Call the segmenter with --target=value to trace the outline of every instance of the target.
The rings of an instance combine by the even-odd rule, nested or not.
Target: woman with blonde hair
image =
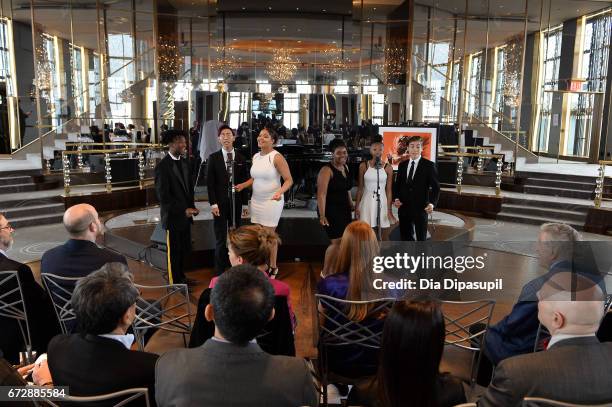
[[[371,300],[376,297],[366,294],[372,291],[372,264],[374,257],[378,255],[380,250],[376,236],[370,225],[362,221],[353,221],[346,228],[342,236],[335,261],[330,269],[332,273],[320,281],[317,288],[317,293],[344,300],[355,301]],[[378,351],[354,345],[346,345],[328,352],[328,364],[331,371],[349,377],[371,375],[376,372]],[[382,331],[384,321],[382,317],[369,315],[372,307],[367,305],[359,304],[351,304],[344,311],[349,320],[365,324],[373,331]],[[341,324],[349,322],[341,315],[330,312],[329,316]],[[324,309],[321,311],[326,313],[329,311]]]

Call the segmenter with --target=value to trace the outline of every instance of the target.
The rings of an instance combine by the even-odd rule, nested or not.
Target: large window
[[[384,108],[385,104],[384,102],[385,96],[382,94],[374,94],[372,102],[372,123],[376,125],[383,125],[384,115]]]
[[[5,83],[6,87],[6,94],[9,96],[14,95],[14,91],[11,78],[12,74],[9,45],[8,36],[8,25],[6,20],[1,19],[0,22],[0,82]]]
[[[61,126],[62,108],[62,96],[61,87],[59,82],[58,63],[57,59],[58,57],[56,38],[42,33],[42,46],[44,47],[49,65],[49,72],[50,88],[49,93],[48,108],[52,121],[52,126]]]
[[[131,117],[131,103],[126,100],[122,100],[120,94],[132,84],[135,77],[134,72],[134,64],[131,63],[133,56],[133,47],[131,34],[108,34],[109,63],[108,92],[108,99],[110,104],[112,119],[125,118]]]
[[[540,108],[538,122],[536,150],[545,153],[548,149],[548,143],[551,121],[551,116],[553,93],[552,91],[558,89],[558,83],[562,38],[562,25],[542,33],[542,52],[543,58],[542,75],[540,81]]]
[[[299,95],[294,93],[288,93],[284,95],[284,99],[283,122],[284,126],[288,129],[297,128],[299,121]]]
[[[79,46],[70,45],[71,50],[72,78],[72,96],[75,109],[75,116],[79,116],[85,111],[83,75],[83,65],[82,50]]]
[[[496,130],[501,131],[503,128],[504,115],[503,117],[505,103],[504,98],[505,65],[506,51],[506,44],[496,49],[495,72],[495,84],[492,116],[493,126]]]
[[[91,53],[89,58],[88,77],[88,85],[89,107],[90,117],[94,117],[101,114],[101,109],[96,109],[101,103],[100,65],[100,59],[98,53]]]
[[[610,50],[612,27],[612,8],[604,12],[585,19],[584,31],[582,47],[583,51],[580,76],[586,80],[584,90],[591,92],[605,92],[608,62]],[[570,106],[570,118],[569,131],[565,150],[565,154],[569,155],[585,157],[589,156],[589,148],[593,117],[593,111],[595,98],[593,94],[585,93],[571,95]]]
[[[246,92],[230,92],[229,105],[229,126],[233,129],[237,129],[243,121],[248,121],[248,109],[250,93]]]
[[[481,81],[481,75],[483,60],[483,55],[481,52],[471,56],[470,61],[470,67],[468,81],[467,108],[467,112],[476,116],[479,116],[480,95]]]
[[[450,58],[450,44],[441,42],[429,44],[431,64],[426,67],[426,78],[423,78],[424,90],[422,98],[423,102],[423,121],[438,121],[442,120],[442,102],[445,101],[445,88],[447,81],[448,62]],[[447,102],[445,106],[448,106],[448,100]]]

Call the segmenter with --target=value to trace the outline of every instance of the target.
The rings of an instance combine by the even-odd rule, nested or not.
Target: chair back
[[[139,405],[150,407],[148,388],[132,388],[111,393],[93,396],[67,396],[61,398],[61,405],[67,404],[98,405],[102,405],[110,407],[119,407],[131,404],[138,399]],[[45,400],[51,407],[60,407],[60,405],[53,401]]]
[[[17,271],[2,271],[0,274],[0,316],[16,320],[21,332],[23,340],[27,350],[31,351],[32,344],[29,324],[27,310],[20,279]]]
[[[535,397],[525,397],[522,403],[522,407],[612,407],[612,403],[596,404],[578,404],[565,402],[543,398]]]
[[[192,331],[192,322],[190,310],[190,303],[187,284],[178,284],[154,286],[146,286],[135,284],[141,294],[138,299],[136,305],[136,315],[132,326],[139,345],[140,350],[144,350],[144,344],[145,334],[151,329],[158,329],[170,332],[178,333],[182,335],[186,346],[186,336]]]
[[[76,316],[72,307],[71,301],[73,290],[80,277],[65,277],[47,273],[41,273],[42,282],[53,304],[54,309],[59,322],[62,333],[67,334],[71,333],[74,329],[76,324]]]
[[[472,352],[471,383],[475,384],[482,355],[481,349],[486,337],[495,304],[494,300],[451,301],[445,300],[440,302],[443,311],[445,323],[445,345],[456,347],[467,351]]]

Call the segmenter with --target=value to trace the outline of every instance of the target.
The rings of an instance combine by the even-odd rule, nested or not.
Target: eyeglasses
[[[0,230],[8,229],[13,230],[15,229],[10,225],[12,224],[8,223],[5,226],[1,227],[0,226]]]

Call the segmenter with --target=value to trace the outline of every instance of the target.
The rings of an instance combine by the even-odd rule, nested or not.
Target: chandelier
[[[224,78],[234,75],[240,67],[239,63],[235,56],[230,53],[231,48],[223,46],[214,48],[218,55],[211,63],[211,70],[219,74]]]
[[[504,102],[507,106],[515,108],[519,106],[520,102],[520,88],[521,80],[520,76],[522,60],[522,49],[523,37],[519,34],[509,40],[504,52],[504,75],[503,88]]]
[[[388,85],[391,84],[395,84],[401,81],[406,71],[406,51],[403,47],[392,45],[388,47],[385,47],[383,51],[384,57],[384,62],[377,65],[377,69],[383,83]]]
[[[44,37],[41,33],[40,39],[37,44],[35,52],[36,62],[36,75],[33,81],[34,93],[37,88],[40,96],[39,97],[49,102],[50,98],[53,67],[52,63],[49,58],[47,51],[44,45]]]
[[[295,75],[298,67],[299,61],[297,58],[293,57],[290,50],[285,48],[282,48],[274,50],[271,62],[267,63],[266,73],[272,81],[283,82],[290,81]]]
[[[337,48],[330,49],[323,50],[323,55],[327,61],[319,65],[321,71],[327,76],[332,77],[342,72],[346,69],[347,65],[345,60],[343,59],[341,50]]]
[[[169,38],[161,38],[158,43],[159,49],[158,53],[159,71],[159,76],[162,81],[177,81],[181,63],[181,57],[176,43]]]

